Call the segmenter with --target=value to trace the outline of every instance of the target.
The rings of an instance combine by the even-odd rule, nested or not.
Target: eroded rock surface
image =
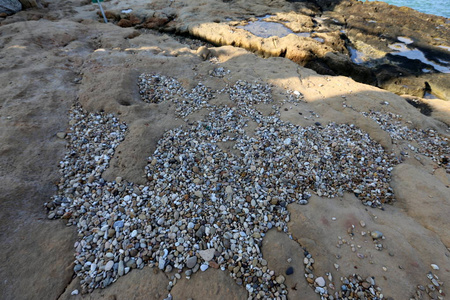
[[[180,119],[175,102],[149,103],[142,101],[137,80],[142,73],[153,73],[175,78],[189,92],[201,82],[210,89],[219,90],[235,85],[239,81],[271,86],[270,94],[277,105],[281,120],[300,127],[325,127],[331,122],[356,125],[401,162],[392,171],[392,187],[397,201],[381,210],[372,208],[349,194],[334,198],[321,198],[314,194],[307,205],[290,204],[276,199],[269,206],[283,212],[286,223],[255,235],[269,270],[271,283],[287,290],[288,297],[312,297],[324,287],[331,293],[342,291],[340,276],[360,275],[365,287],[378,286],[384,295],[399,298],[417,293],[417,284],[426,287],[434,282],[426,276],[429,271],[438,276],[442,290],[447,293],[449,261],[448,226],[445,219],[448,208],[448,144],[428,143],[396,138],[397,133],[425,132],[448,138],[448,101],[419,99],[432,107],[426,117],[402,98],[372,86],[360,84],[347,77],[324,75],[298,65],[307,57],[312,64],[319,56],[336,55],[346,64],[347,42],[342,42],[339,24],[329,33],[317,31],[309,37],[291,34],[281,38],[256,38],[238,27],[271,13],[270,21],[289,22],[289,30],[299,33],[316,28],[325,9],[339,8],[319,0],[320,7],[302,2],[258,1],[251,8],[245,1],[187,2],[175,2],[169,6],[164,0],[144,5],[135,1],[103,2],[111,21],[128,20],[132,26],[154,28],[183,33],[198,30],[198,35],[212,28],[211,35],[233,29],[233,35],[255,53],[264,46],[270,53],[258,52],[264,56],[297,56],[296,64],[282,57],[261,58],[237,46],[216,47],[183,37],[101,23],[95,5],[75,2],[60,3],[50,2],[42,8],[23,11],[1,20],[0,81],[3,88],[0,99],[1,205],[2,215],[0,293],[5,299],[84,298],[167,298],[170,288],[173,297],[245,299],[249,290],[245,274],[233,281],[229,268],[222,271],[216,254],[207,264],[195,248],[190,255],[196,255],[197,272],[187,276],[184,268],[177,279],[175,268],[162,259],[149,258],[141,271],[136,266],[140,252],[131,248],[112,254],[133,256],[131,263],[120,265],[120,277],[105,289],[95,289],[91,294],[70,296],[83,291],[80,279],[74,276],[74,261],[82,241],[95,231],[93,225],[77,232],[78,217],[63,207],[62,220],[46,220],[56,217],[57,207],[49,201],[63,181],[57,167],[64,158],[66,145],[71,134],[68,112],[74,103],[79,103],[86,113],[109,114],[128,124],[125,139],[115,149],[100,180],[105,183],[116,181],[140,187],[149,184],[145,169],[166,130],[204,120],[210,112],[206,107]],[[303,43],[308,51],[278,52],[276,44]],[[241,152],[232,141],[218,142],[221,151],[238,156]],[[90,273],[93,263],[110,271],[115,266],[87,256],[86,273]],[[225,93],[209,101],[213,105],[237,106]],[[258,103],[253,106],[265,117],[275,114],[271,103]],[[250,119],[243,131],[250,137],[256,137],[259,124]],[[399,123],[393,132],[385,129],[380,119]],[[303,277],[308,264],[315,267],[309,281]],[[297,97],[297,102],[283,102],[289,95]],[[200,17],[211,24],[209,28],[198,22]],[[85,184],[92,178],[86,177],[76,184]],[[428,146],[439,147],[440,151],[430,151]],[[138,229],[127,232],[136,238]],[[242,259],[232,257],[237,267]],[[304,256],[312,255],[305,265]],[[321,64],[326,75],[328,65]],[[47,202],[48,215],[42,205]],[[437,91],[429,80],[431,91]],[[335,50],[326,52],[324,46]]]
[[[435,233],[425,228],[413,218],[404,217],[405,212],[395,207],[389,207],[384,211],[377,211],[369,210],[353,205],[354,195],[345,195],[344,197],[331,200],[313,197],[308,206],[304,207],[294,204],[289,207],[292,220],[289,225],[290,231],[295,239],[311,253],[315,261],[314,266],[314,275],[326,278],[328,283],[334,283],[336,287],[340,287],[339,278],[349,276],[348,272],[360,275],[365,281],[368,273],[382,290],[383,295],[397,299],[401,299],[408,295],[413,295],[416,291],[418,285],[426,286],[431,282],[427,277],[428,272],[432,272],[431,261],[439,261],[443,265],[449,265],[449,257],[443,253],[447,251]],[[370,232],[378,231],[382,233],[384,238],[374,239]],[[439,278],[446,278],[449,273],[439,273]],[[328,280],[327,273],[332,273],[332,280]]]

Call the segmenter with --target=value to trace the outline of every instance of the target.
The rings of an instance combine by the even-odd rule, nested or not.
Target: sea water
[[[406,6],[414,9],[421,12],[445,17],[450,19],[450,0],[385,0],[381,1],[392,5],[401,6]],[[374,0],[368,0],[371,1],[376,1]]]
[[[264,38],[268,38],[272,36],[284,37],[290,34],[294,34],[298,36],[305,37],[310,37],[312,33],[308,32],[304,32],[294,33],[293,31],[282,24],[274,22],[269,22],[265,20],[273,16],[271,15],[265,15],[267,16],[259,17],[256,21],[250,22],[244,26],[237,26],[237,28],[245,29],[255,35]],[[325,41],[320,38],[313,38],[322,43]]]

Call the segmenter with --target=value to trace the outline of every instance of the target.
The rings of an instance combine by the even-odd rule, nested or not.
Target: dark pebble
[[[82,265],[77,264],[76,266],[75,264],[74,271],[74,272],[78,272],[82,269]]]
[[[286,271],[286,275],[291,275],[295,272],[294,271],[293,267],[289,267]]]

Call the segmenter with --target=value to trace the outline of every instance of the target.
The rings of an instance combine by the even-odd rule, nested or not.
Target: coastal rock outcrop
[[[317,1],[258,1],[250,3],[238,0],[229,2],[211,0],[203,4],[201,11],[197,10],[197,4],[187,0],[182,4],[175,3],[168,8],[163,6],[162,1],[155,1],[143,8],[137,6],[132,13],[126,14],[116,11],[112,13],[121,20],[118,25],[154,29],[188,35],[204,40],[218,46],[227,45],[242,47],[264,57],[278,56],[288,58],[301,65],[310,68],[323,75],[341,75],[348,76],[357,81],[383,88],[398,94],[407,94],[420,97],[434,97],[450,100],[450,84],[448,78],[450,71],[450,46],[448,39],[450,32],[450,24],[446,18],[421,13],[405,7],[397,7],[380,2],[365,2],[353,0]],[[135,24],[129,20],[141,20]]]

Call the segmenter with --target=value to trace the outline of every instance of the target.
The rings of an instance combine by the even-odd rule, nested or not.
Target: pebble
[[[112,269],[114,265],[114,261],[111,260],[107,262],[105,266],[105,271],[108,271]]]
[[[280,284],[283,284],[285,281],[285,277],[282,275],[278,275],[276,278],[276,282]]]
[[[120,228],[119,229],[124,227],[124,222],[122,221],[117,221],[114,223],[114,227],[116,228]]]
[[[202,271],[206,271],[209,267],[209,265],[207,264],[203,264],[200,266],[200,270]]]
[[[58,138],[63,139],[66,137],[66,133],[64,132],[58,132],[56,135]]]
[[[209,266],[215,269],[217,269],[221,266],[219,264],[214,261],[210,261],[209,264]]]
[[[190,269],[194,268],[197,263],[197,258],[196,256],[193,256],[189,257],[186,261],[186,267]]]
[[[437,270],[439,270],[440,269],[438,265],[434,264],[431,264],[432,269]]]
[[[315,288],[316,293],[322,294],[321,295],[325,293],[325,289],[321,287],[320,288],[319,286]]]
[[[71,293],[72,297],[74,295],[78,295],[79,293],[78,289],[76,289],[72,291]]]
[[[229,195],[232,194],[233,194],[233,190],[231,186],[227,186],[225,189],[225,193]]]
[[[212,249],[202,250],[198,252],[202,259],[203,259],[207,262],[211,261],[213,258],[216,250],[211,248]]]
[[[440,286],[438,282],[434,277],[431,281],[432,281],[433,285],[436,285],[434,286],[439,287]]]
[[[159,269],[164,270],[166,262],[165,258],[162,256],[160,256],[158,262]]]
[[[123,276],[124,274],[124,264],[123,260],[120,260],[118,266],[118,272],[117,270],[118,276]]]
[[[324,278],[323,277],[319,277],[315,279],[315,283],[320,287],[324,287],[326,283]]]
[[[294,268],[292,267],[288,267],[285,273],[287,274],[285,275],[292,275],[294,272]]]
[[[109,228],[107,234],[108,238],[112,238],[115,234],[116,232],[115,230],[111,228],[110,230]]]
[[[371,237],[374,239],[379,239],[383,237],[383,233],[379,231],[376,230],[371,232]]]
[[[78,264],[74,266],[74,272],[76,273],[80,271],[81,271],[82,267],[82,265]]]

